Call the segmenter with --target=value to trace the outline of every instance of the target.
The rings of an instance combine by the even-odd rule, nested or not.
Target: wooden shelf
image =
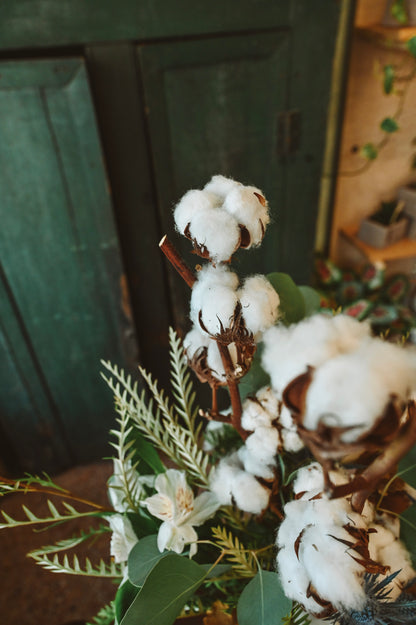
[[[390,27],[377,24],[370,26],[356,28],[356,30],[368,39],[377,44],[396,50],[404,50],[407,41],[414,36],[416,36],[416,26],[396,27]]]
[[[358,231],[358,227],[356,226],[342,228],[341,232],[345,236],[372,262],[380,261],[385,262],[403,259],[411,257],[416,257],[416,240],[405,238],[398,241],[392,245],[384,248],[377,248],[370,246],[359,239],[357,235]]]

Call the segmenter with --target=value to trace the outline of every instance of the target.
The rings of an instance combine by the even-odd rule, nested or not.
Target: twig
[[[168,240],[167,235],[164,235],[159,244],[160,248],[166,257],[181,276],[189,287],[192,288],[196,280],[195,276],[186,264],[177,251],[171,242]]]

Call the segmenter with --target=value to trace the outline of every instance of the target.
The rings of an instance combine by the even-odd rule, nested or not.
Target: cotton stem
[[[233,426],[239,433],[244,441],[247,437],[247,432],[243,429],[241,425],[242,407],[241,400],[237,383],[233,376],[233,372],[234,368],[232,362],[227,346],[217,342],[218,347],[223,365],[230,394],[231,405],[232,409],[231,422]]]
[[[169,240],[165,234],[158,245],[166,257],[181,276],[189,287],[192,288],[196,280],[195,276],[186,264],[177,251],[173,245]]]

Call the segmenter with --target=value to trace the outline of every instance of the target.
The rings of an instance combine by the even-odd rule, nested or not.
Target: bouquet
[[[115,578],[115,599],[92,620],[95,625],[171,625],[178,619],[210,625],[373,625],[397,625],[416,622],[416,545],[412,453],[416,440],[416,353],[414,348],[373,336],[368,323],[320,308],[320,298],[311,287],[298,287],[286,273],[240,277],[231,267],[235,252],[260,246],[270,219],[267,201],[260,189],[217,175],[202,189],[188,191],[173,210],[176,227],[202,259],[195,273],[188,268],[166,236],[159,245],[190,288],[190,330],[183,341],[170,329],[171,395],[163,391],[151,374],[140,367],[144,390],[117,366],[103,361],[103,376],[115,396],[116,425],[111,432],[114,470],[107,487],[112,509],[79,508],[75,497],[71,502],[49,476],[27,476],[19,480],[1,479],[1,494],[39,491],[63,496],[61,508],[48,500],[49,513],[41,518],[24,505],[21,520],[2,512],[1,529],[19,526],[62,523],[81,516],[99,516],[100,526],[28,554],[41,566],[54,572]],[[101,532],[111,532],[111,551],[108,562],[82,561],[70,551]],[[210,406],[197,407],[194,376],[211,387]]]

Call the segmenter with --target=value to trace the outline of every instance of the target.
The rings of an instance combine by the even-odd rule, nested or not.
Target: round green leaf
[[[396,132],[399,128],[399,127],[395,119],[390,117],[386,117],[386,118],[382,120],[380,126],[383,131],[387,133],[392,133]]]
[[[199,587],[207,576],[207,571],[188,557],[175,554],[170,552],[158,561],[147,576],[144,583],[121,621],[121,625],[168,625],[172,625],[186,603]]]
[[[144,583],[147,576],[160,559],[169,554],[171,552],[160,552],[157,546],[157,535],[151,535],[143,538],[134,546],[129,555],[128,562],[128,574],[130,582],[136,586],[142,586]]]
[[[389,94],[392,92],[393,88],[394,81],[395,75],[393,66],[389,64],[390,65],[385,65],[383,69],[383,85],[384,93]]]
[[[321,296],[316,290],[309,286],[305,285],[306,286],[300,286],[298,287],[304,299],[305,307],[305,316],[309,316],[318,312],[321,308]]]
[[[376,147],[371,143],[367,143],[362,147],[361,151],[361,155],[368,160],[372,160],[376,159],[378,155],[378,151]]]
[[[273,272],[266,276],[278,294],[280,299],[280,303],[279,307],[283,322],[287,325],[298,322],[305,317],[305,301],[303,295],[290,276],[287,274],[279,272]]]
[[[129,580],[125,580],[120,586],[117,591],[115,598],[115,611],[117,622],[120,623],[125,614],[132,603],[134,599],[138,592],[138,588],[132,584],[131,584]]]
[[[409,51],[412,56],[416,57],[416,36],[414,36],[407,41],[406,46],[407,50]]]
[[[260,569],[257,574],[244,589],[238,602],[237,609],[237,618],[239,625],[281,625],[283,619],[291,610],[292,602],[285,596],[277,573]]]

